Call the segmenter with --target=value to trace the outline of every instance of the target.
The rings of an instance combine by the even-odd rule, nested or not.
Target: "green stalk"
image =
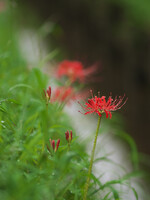
[[[70,142],[68,142],[68,151],[70,151]]]
[[[94,157],[96,145],[98,133],[100,125],[101,118],[99,115],[98,121],[96,133],[93,145],[93,147],[91,155],[90,166],[89,167],[87,180],[85,184],[85,186],[83,200],[86,200],[87,198],[87,194],[89,186],[91,173],[93,164]]]

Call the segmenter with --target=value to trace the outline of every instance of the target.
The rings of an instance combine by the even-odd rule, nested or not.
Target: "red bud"
[[[60,143],[60,139],[58,139],[56,145],[56,147],[55,152],[56,152],[58,148]]]
[[[66,134],[66,139],[68,142],[69,138],[69,131],[68,131],[64,134]]]
[[[55,142],[56,141],[52,140],[52,145],[53,151],[55,148]]]

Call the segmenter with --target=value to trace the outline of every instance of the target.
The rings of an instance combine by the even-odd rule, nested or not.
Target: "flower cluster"
[[[84,69],[82,63],[78,61],[74,61],[64,60],[58,66],[57,72],[56,73],[58,78],[60,78],[64,76],[66,76],[68,79],[65,85],[57,87],[58,88],[54,89],[52,96],[51,93],[51,89],[50,85],[46,91],[44,89],[44,93],[46,100],[46,101],[47,106],[49,102],[58,102],[65,103],[72,99],[76,100],[75,99],[80,95],[76,93],[76,89],[74,88],[74,84],[71,84],[78,80],[81,82],[85,81],[86,77],[91,74],[95,72],[97,67],[96,66],[92,66],[88,68]]]
[[[68,142],[69,143],[71,143],[72,139],[72,132],[71,130],[69,134],[69,132],[68,129],[66,133],[65,131],[66,139]]]
[[[49,139],[50,144],[51,148],[51,149],[50,149],[48,145],[47,146],[48,151],[51,153],[51,151],[52,148],[53,152],[56,152],[58,150],[60,142],[60,139],[57,140],[56,145],[55,144],[55,140],[53,140]],[[69,132],[68,129],[65,133],[66,137],[66,139],[68,143],[69,149],[70,147],[70,146],[72,139],[72,132],[71,130],[69,134]]]
[[[56,147],[55,144],[55,140],[50,140],[52,139],[49,140],[52,150],[53,148],[53,150],[55,153],[58,149],[60,143],[60,139],[57,140]],[[47,145],[48,150],[51,152],[49,147]]]
[[[75,92],[73,88],[71,87],[57,87],[54,91],[52,95],[51,92],[51,88],[50,85],[46,91],[44,89],[44,96],[46,100],[47,104],[51,101],[52,102],[66,102],[72,99],[75,99]]]
[[[127,99],[127,97],[124,102],[124,99],[125,95],[123,96],[119,96],[118,99],[116,95],[115,99],[113,99],[112,96],[109,96],[107,101],[105,96],[99,97],[95,96],[94,98],[92,94],[92,98],[88,99],[88,100],[84,105],[80,104],[80,101],[79,103],[82,107],[85,112],[84,115],[90,114],[92,113],[96,113],[101,117],[104,112],[106,113],[106,118],[108,118],[108,116],[112,117],[111,111],[115,111],[119,109],[126,103]]]
[[[71,87],[59,87],[55,89],[52,97],[52,102],[58,101],[61,102],[65,102],[71,99],[75,98],[75,93],[73,88]]]
[[[58,78],[65,76],[69,78],[70,82],[74,82],[78,80],[81,82],[84,82],[86,77],[93,73],[95,73],[97,68],[95,65],[90,67],[86,69],[84,69],[82,63],[78,61],[73,61],[65,60],[61,62],[58,66],[57,74]]]

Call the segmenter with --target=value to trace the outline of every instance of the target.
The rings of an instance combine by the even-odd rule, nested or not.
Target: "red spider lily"
[[[46,92],[44,89],[44,94],[48,102],[49,100],[50,102],[51,94],[51,87],[49,86]]]
[[[115,110],[121,109],[122,106],[126,103],[127,99],[127,97],[123,102],[125,95],[123,96],[119,96],[117,99],[117,95],[114,100],[111,96],[109,96],[107,101],[106,102],[106,98],[105,96],[99,97],[95,96],[94,98],[92,94],[92,98],[87,100],[89,101],[84,103],[86,104],[84,105],[82,105],[79,103],[82,107],[85,112],[84,115],[90,114],[92,113],[96,113],[101,117],[104,112],[106,113],[106,117],[107,119],[109,115],[111,120],[112,115],[111,112],[113,111],[117,111]]]
[[[58,67],[57,74],[58,77],[66,76],[71,80],[69,81],[73,82],[77,80],[80,80],[78,81],[83,82],[85,80],[86,76],[87,76],[95,72],[97,68],[96,66],[93,66],[86,69],[83,69],[83,67],[82,63],[78,61],[73,61],[65,60],[61,62]]]
[[[57,140],[56,147],[55,146],[55,141],[50,139],[49,141],[54,152],[56,152],[58,149],[60,143],[60,139]],[[49,149],[49,148],[48,147],[48,149]]]
[[[68,130],[67,130],[66,134],[65,132],[66,138],[66,140],[69,142],[73,141],[72,140],[72,131],[70,131],[70,135]]]
[[[59,87],[55,89],[53,93],[51,101],[53,102],[54,101],[64,102],[69,100],[71,99],[75,99],[75,93],[73,88],[71,87]]]

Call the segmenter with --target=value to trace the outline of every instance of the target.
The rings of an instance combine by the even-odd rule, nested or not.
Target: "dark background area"
[[[26,19],[28,19],[28,10],[34,14],[35,13],[38,17],[40,25],[51,20],[56,26],[51,34],[47,34],[46,39],[50,45],[52,44],[61,48],[64,53],[64,59],[79,60],[83,62],[85,66],[89,66],[95,63],[99,63],[99,72],[103,80],[91,86],[98,90],[103,94],[107,95],[111,92],[115,95],[122,95],[125,93],[128,97],[128,101],[121,112],[125,115],[127,124],[127,130],[133,137],[137,143],[139,151],[150,154],[150,126],[149,128],[150,119],[149,115],[150,109],[150,31],[150,2],[145,0],[141,1],[129,0],[96,0],[92,1],[86,0],[60,0],[56,1],[44,0],[26,0],[24,3],[20,1],[20,6],[27,9],[22,10],[23,22],[26,23]]]

